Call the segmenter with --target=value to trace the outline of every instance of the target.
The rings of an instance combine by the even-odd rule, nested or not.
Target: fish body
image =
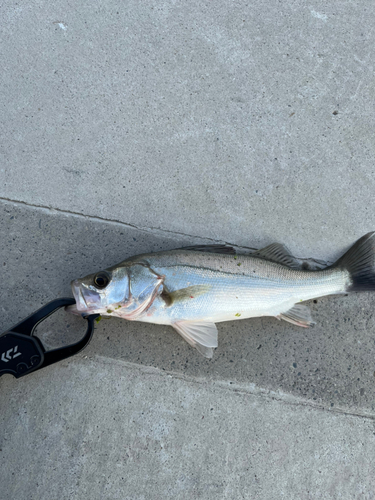
[[[317,272],[292,269],[280,264],[247,255],[224,255],[190,251],[176,250],[141,256],[140,261],[144,260],[158,275],[163,276],[165,289],[173,297],[170,305],[160,293],[141,320],[161,324],[172,324],[177,321],[190,320],[202,320],[218,322],[262,316],[277,316],[291,308],[294,304],[324,295],[344,293],[349,276],[349,272],[333,269]],[[181,290],[187,290],[183,297],[175,299],[173,294]]]
[[[99,313],[103,315],[158,324],[170,325],[193,346],[207,357],[212,357],[213,350],[217,345],[217,331],[215,323],[261,316],[273,316],[307,328],[312,324],[309,308],[300,302],[322,296],[366,290],[375,288],[374,270],[375,266],[375,233],[370,233],[362,238],[334,265],[318,271],[304,270],[285,247],[279,244],[273,244],[250,255],[236,255],[232,248],[218,245],[203,247],[191,247],[136,256],[106,270],[72,282],[72,287],[76,302],[71,311],[83,314]]]

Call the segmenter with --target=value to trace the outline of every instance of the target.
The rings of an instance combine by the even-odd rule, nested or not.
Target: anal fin
[[[207,358],[212,358],[213,354],[213,349],[218,346],[218,332],[215,323],[204,321],[179,321],[171,325],[175,328],[175,329],[190,345],[198,350],[201,354]]]
[[[295,304],[292,308],[285,312],[278,315],[277,317],[284,320],[301,327],[309,327],[314,325],[316,323],[312,320],[310,308],[306,306],[301,304]]]

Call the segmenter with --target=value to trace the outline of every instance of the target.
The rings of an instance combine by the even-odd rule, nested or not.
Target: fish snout
[[[79,312],[87,312],[100,307],[101,299],[100,294],[96,291],[90,289],[85,286],[78,280],[73,280],[71,283],[72,292],[76,303],[76,310]]]

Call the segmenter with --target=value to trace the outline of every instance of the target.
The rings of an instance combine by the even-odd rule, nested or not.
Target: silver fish
[[[283,245],[275,243],[249,255],[237,255],[232,247],[219,245],[191,247],[136,256],[107,269],[73,281],[72,288],[76,304],[67,308],[74,313],[84,315],[98,313],[102,315],[171,326],[191,345],[207,358],[211,358],[218,343],[216,323],[225,321],[264,316],[272,316],[306,328],[313,324],[309,308],[301,303],[307,300],[328,295],[375,290],[375,232],[371,232],[361,238],[333,265],[318,271],[305,270]]]

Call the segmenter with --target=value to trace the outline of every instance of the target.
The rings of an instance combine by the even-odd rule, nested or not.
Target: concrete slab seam
[[[109,219],[103,217],[95,216],[67,210],[65,210],[45,205],[39,205],[33,204],[20,200],[16,200],[4,197],[0,197],[0,202],[26,206],[32,208],[43,211],[60,213],[64,215],[88,219],[99,222],[123,226],[138,230],[142,232],[154,234],[172,239],[175,236],[194,239],[198,239],[211,242],[215,244],[223,244],[231,246],[237,249],[243,249],[253,251],[259,250],[257,248],[237,245],[234,243],[190,234],[153,227],[149,227],[149,228],[117,220]],[[324,261],[310,257],[299,257],[294,255],[295,258],[302,261],[307,261],[318,264],[320,266],[328,266],[334,263],[328,260]]]
[[[316,410],[326,412],[371,420],[375,420],[375,415],[367,412],[353,412],[339,407],[329,408],[324,405],[290,395],[280,391],[277,392],[260,387],[253,383],[246,385],[238,383],[216,380],[208,380],[203,378],[188,376],[184,374],[165,370],[161,370],[155,367],[139,365],[138,364],[98,355],[87,359],[94,359],[105,365],[114,363],[130,370],[136,370],[142,373],[156,375],[160,377],[172,377],[183,381],[200,385],[209,385],[227,391],[237,393],[240,395],[249,395],[272,401],[277,401],[292,406],[302,406],[309,407]]]

